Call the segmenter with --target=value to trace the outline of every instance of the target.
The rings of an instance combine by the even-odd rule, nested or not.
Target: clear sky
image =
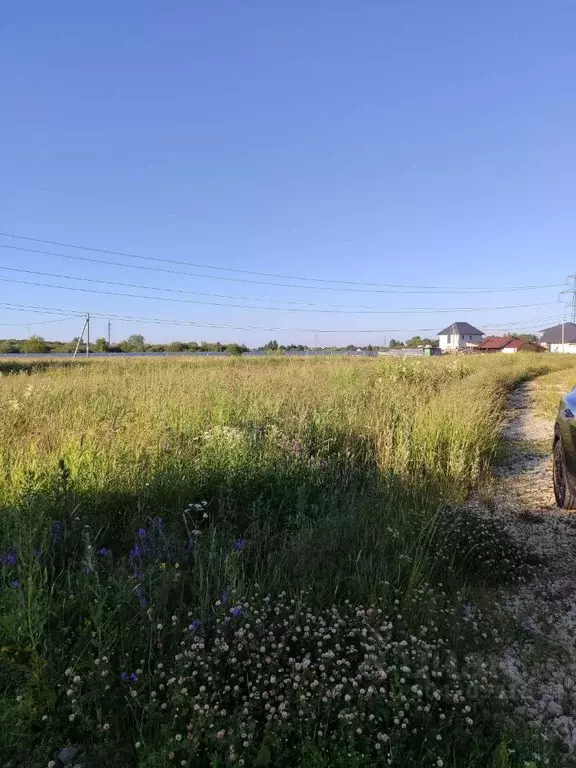
[[[460,0],[326,0],[185,2],[79,1],[4,3],[0,27],[0,230],[30,237],[222,267],[333,280],[464,288],[562,284],[576,269],[576,4],[571,0],[487,0],[473,3]],[[215,279],[216,275],[239,278],[244,274],[194,269],[2,238],[3,244],[204,274],[213,278],[136,269],[0,248],[1,267],[251,299],[234,299],[118,287],[0,270],[0,278],[165,297],[180,301],[131,298],[0,281],[0,303],[221,325],[344,330],[320,336],[320,344],[380,342],[413,334],[383,329],[441,328],[455,320],[466,320],[482,328],[535,330],[564,312],[556,297],[561,286],[514,292],[421,294],[323,290],[335,283],[307,283],[308,289]],[[264,331],[183,327],[113,320],[114,338],[141,331],[150,340],[182,339],[264,342],[270,338],[314,344],[314,331]],[[68,338],[78,333],[78,320],[27,326],[59,317],[0,308],[0,325],[1,336],[21,337],[35,331],[49,338]],[[390,314],[350,314],[352,305],[386,310]],[[306,304],[341,307],[340,313],[320,312]],[[543,304],[490,311],[471,308]],[[92,333],[101,334],[106,320],[96,318]],[[405,311],[412,308],[434,308],[414,315]],[[209,306],[212,301],[245,307]]]

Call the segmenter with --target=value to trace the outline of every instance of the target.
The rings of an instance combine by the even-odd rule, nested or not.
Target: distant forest
[[[216,352],[240,355],[250,350],[243,344],[234,343],[183,341],[174,341],[167,343],[148,343],[142,335],[135,334],[122,341],[111,344],[103,337],[96,338],[90,345],[90,351],[115,353],[130,352],[160,352],[177,353]],[[20,353],[24,354],[61,353],[75,352],[78,342],[78,336],[69,341],[49,341],[38,335],[34,335],[26,339],[0,339],[0,354],[11,354]],[[416,336],[405,342],[393,339],[382,345],[371,345],[359,346],[351,344],[345,347],[326,346],[321,349],[332,350],[353,351],[359,349],[366,351],[376,351],[391,348],[411,348],[428,345],[438,346],[437,340]],[[280,354],[284,352],[305,351],[317,348],[299,344],[281,345],[275,339],[256,349],[271,354]],[[80,351],[85,352],[86,348],[85,341],[80,343]]]

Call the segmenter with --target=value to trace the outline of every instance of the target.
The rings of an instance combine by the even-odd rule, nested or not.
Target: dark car
[[[553,454],[553,479],[555,498],[559,507],[565,509],[576,509],[576,388],[562,397],[557,416],[555,426]]]

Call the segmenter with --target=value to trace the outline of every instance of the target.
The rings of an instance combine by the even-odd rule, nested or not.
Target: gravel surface
[[[510,397],[510,418],[503,432],[505,443],[504,458],[495,469],[489,490],[473,501],[474,506],[484,509],[487,515],[499,517],[516,540],[523,544],[539,563],[534,577],[522,585],[500,596],[500,608],[518,624],[517,640],[506,649],[498,664],[509,681],[509,692],[516,704],[518,714],[543,733],[544,737],[558,742],[570,765],[576,764],[576,514],[563,512],[556,507],[552,487],[551,449],[553,434],[553,422],[537,417],[532,410],[531,396],[539,381],[521,385]]]

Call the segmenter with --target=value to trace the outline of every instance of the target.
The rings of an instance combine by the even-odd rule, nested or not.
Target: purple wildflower
[[[111,550],[105,547],[101,547],[101,548],[97,550],[97,554],[102,557],[110,557],[112,554]]]
[[[129,556],[131,560],[137,559],[141,557],[142,555],[142,548],[139,543],[136,543],[133,548],[130,552]]]
[[[136,673],[131,673],[130,676],[130,681],[132,682],[136,682],[138,681],[138,677]]]
[[[241,537],[235,541],[233,547],[234,551],[238,552],[242,552],[247,546],[248,542],[245,538]]]
[[[142,587],[139,585],[136,590],[136,595],[138,596],[141,606],[144,608],[148,607],[148,599]]]
[[[14,589],[19,589],[21,585],[20,584],[19,580],[15,579],[11,581],[10,586]]]
[[[146,534],[146,530],[143,528],[139,528],[138,531],[138,536],[141,538],[145,538]]]
[[[92,573],[94,569],[91,566],[87,565],[85,567],[84,565],[83,572],[87,575],[88,575]]]
[[[63,524],[62,521],[57,521],[52,524],[51,530],[52,544],[56,544],[60,541],[61,537],[62,528]]]
[[[159,535],[162,536],[164,535],[163,526],[163,522],[162,518],[158,517],[154,517],[153,519],[152,517],[152,523],[154,531]]]
[[[241,615],[242,615],[242,611],[241,607],[237,607],[234,607],[231,611],[232,616],[236,618]]]
[[[198,618],[192,621],[193,622],[189,625],[189,629],[191,632],[195,632],[201,626],[201,622]]]
[[[226,604],[228,601],[228,595],[229,587],[228,587],[222,592],[220,600],[222,604]]]
[[[8,565],[10,567],[15,567],[17,560],[17,556],[15,550],[10,550],[4,555],[0,556],[0,563],[4,565]]]
[[[122,672],[120,676],[121,680],[124,682],[126,682],[128,679],[128,673],[124,672]]]

